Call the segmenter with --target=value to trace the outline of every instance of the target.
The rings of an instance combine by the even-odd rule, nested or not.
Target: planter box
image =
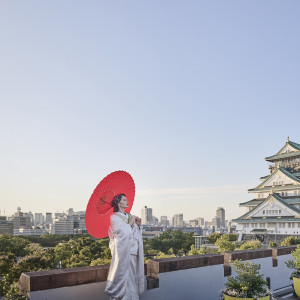
[[[300,278],[297,278],[293,277],[293,283],[295,292],[298,298],[300,297]]]
[[[244,298],[234,297],[226,295],[224,295],[224,300],[254,300],[254,298]],[[267,296],[259,298],[259,300],[270,300],[270,296]]]

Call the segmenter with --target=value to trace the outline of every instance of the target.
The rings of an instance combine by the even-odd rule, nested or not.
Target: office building
[[[225,227],[225,212],[224,208],[220,207],[218,209],[217,207],[216,213],[216,217],[220,219],[220,227],[218,227],[224,229]]]
[[[152,208],[147,208],[149,207],[145,206],[144,207],[141,211],[141,216],[142,224],[147,224],[147,225],[151,224],[152,220]]]
[[[184,223],[183,220],[183,214],[175,214],[173,218],[173,227],[183,227]]]

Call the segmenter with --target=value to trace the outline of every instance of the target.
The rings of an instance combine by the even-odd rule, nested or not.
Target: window
[[[251,223],[251,227],[254,228],[254,223]],[[300,223],[299,222],[299,224],[300,224]]]
[[[285,223],[279,223],[279,228],[285,228]],[[299,224],[300,224],[300,223],[299,222]]]
[[[263,210],[263,214],[265,214],[265,210]]]
[[[279,210],[279,214],[281,214],[281,210]]]
[[[291,228],[291,223],[288,223],[288,228]]]
[[[258,198],[262,197],[260,196],[262,195],[258,194]]]
[[[265,223],[261,223],[260,226],[260,228],[265,228]]]

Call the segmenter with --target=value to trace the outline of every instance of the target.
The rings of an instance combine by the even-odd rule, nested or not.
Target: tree
[[[90,266],[105,265],[107,265],[111,263],[111,259],[102,258],[98,258],[98,259],[91,261]]]
[[[281,244],[281,246],[297,245],[300,244],[300,239],[297,237],[290,236],[286,238],[285,238]]]
[[[170,254],[170,249],[172,249],[172,253],[176,255],[180,253],[182,253],[187,254],[189,251],[191,246],[194,242],[193,233],[185,233],[181,230],[177,230],[173,231],[169,229],[161,234],[161,235],[150,240],[149,243],[151,249],[156,250],[160,252],[162,252],[166,254]]]
[[[29,244],[31,243],[22,237],[14,236],[13,236],[6,234],[0,234],[0,253],[2,252],[7,253],[9,252],[14,254],[16,256],[22,256],[26,255],[25,247]]]
[[[277,244],[275,242],[271,241],[270,240],[268,248],[278,247],[277,246]]]
[[[234,245],[230,240],[230,239],[229,235],[223,235],[219,238],[218,238],[215,244],[216,245],[219,247],[219,252],[234,251],[235,247],[235,243]]]
[[[6,253],[8,254],[4,254],[0,255],[0,275],[2,275],[2,276],[6,274],[10,271],[14,264],[16,259],[15,260],[15,256],[11,253]]]
[[[237,241],[238,237],[238,235],[237,234],[229,233],[230,234],[225,234],[229,237],[229,241]]]
[[[213,232],[208,238],[208,239],[211,244],[215,244],[215,243],[219,237],[220,238],[222,235],[222,234],[217,232]]]
[[[199,250],[195,248],[195,247],[194,243],[193,246],[192,244],[189,252],[188,255],[196,255],[201,254]]]
[[[263,247],[262,246],[262,245],[260,241],[256,240],[252,240],[250,241],[245,242],[240,246],[239,250],[258,249]]]

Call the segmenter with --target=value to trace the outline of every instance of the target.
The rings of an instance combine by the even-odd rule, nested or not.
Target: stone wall
[[[275,242],[279,247],[283,240],[292,235],[286,234],[287,235],[279,234],[243,234],[242,241],[247,241],[259,239],[260,241],[262,237],[263,239],[263,243],[265,243],[267,244],[272,241],[273,242]],[[293,235],[291,236],[296,237],[300,239],[300,235]]]

